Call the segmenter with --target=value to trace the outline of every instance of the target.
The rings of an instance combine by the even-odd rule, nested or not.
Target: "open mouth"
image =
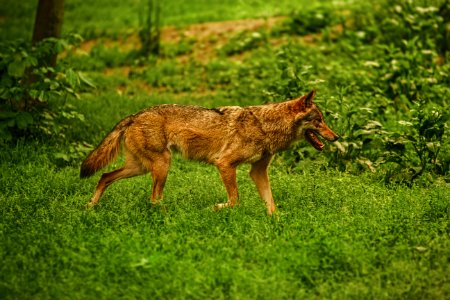
[[[324,147],[324,145],[313,131],[308,129],[305,133],[305,138],[313,147],[319,151],[322,151]]]

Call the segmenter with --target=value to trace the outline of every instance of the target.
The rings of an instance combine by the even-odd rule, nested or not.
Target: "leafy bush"
[[[433,45],[435,51],[444,56],[449,47],[448,26],[450,19],[450,1],[444,0],[427,1],[399,0],[390,1],[384,0],[378,3],[366,2],[359,2],[353,9],[353,13],[354,29],[359,32],[363,32],[367,42],[386,44],[391,44],[396,47],[402,47],[403,41],[408,40],[417,39],[426,47]],[[368,14],[367,11],[373,12]]]
[[[229,56],[240,54],[246,51],[254,49],[267,43],[267,37],[265,33],[261,31],[252,31],[254,32],[243,31],[230,39],[228,43],[223,46],[219,49],[219,53]]]
[[[449,65],[437,50],[441,48],[443,27],[449,20],[443,18],[443,9],[448,1],[434,7],[423,7],[408,0],[370,4],[373,9],[360,15],[354,12],[353,20],[347,24],[342,35],[331,41],[319,35],[318,40],[322,39],[322,48],[292,43],[281,48],[277,57],[278,76],[273,79],[266,92],[270,100],[276,100],[293,98],[313,88],[319,89],[317,101],[324,110],[327,121],[341,136],[340,140],[330,145],[321,156],[314,155],[307,144],[300,144],[293,151],[283,154],[283,159],[292,166],[308,164],[312,159],[321,159],[323,164],[345,171],[360,172],[367,169],[373,172],[379,171],[387,182],[400,182],[411,184],[419,179],[433,180],[434,176],[448,175],[450,150],[448,146],[448,115],[444,112],[448,110],[447,96],[449,92]],[[357,5],[368,7],[368,2]],[[395,27],[388,24],[403,24]]]
[[[401,127],[390,125],[390,130],[383,132],[381,148],[387,151],[380,154],[377,165],[391,166],[393,161],[396,167],[387,169],[386,181],[400,181],[410,184],[424,174],[444,175],[449,173],[447,158],[450,150],[444,146],[444,141],[448,140],[448,115],[442,112],[447,110],[446,95],[450,92],[448,74],[449,64],[445,62],[445,53],[448,41],[445,37],[448,33],[450,1],[421,2],[405,1],[388,1],[372,7],[373,14],[363,14],[356,18],[354,32],[347,31],[347,37],[358,35],[367,42],[377,43],[382,52],[372,56],[373,61],[367,61],[365,65],[369,67],[371,80],[367,86],[374,94],[390,100],[383,106],[390,107],[394,115],[390,117],[381,113],[377,116],[383,123],[401,120]]]
[[[412,117],[411,121],[400,121],[399,123],[405,127],[403,134],[394,133],[385,139],[385,147],[387,151],[384,156],[386,162],[392,162],[396,164],[395,168],[388,171],[386,178],[387,182],[394,181],[400,181],[410,184],[416,179],[427,171],[430,174],[444,175],[450,173],[448,152],[445,156],[440,157],[441,151],[448,151],[449,142],[448,128],[446,123],[449,119],[449,114],[441,108],[433,107],[431,109],[426,107],[427,102],[423,100],[416,103],[416,109],[412,110]]]
[[[341,22],[341,18],[336,13],[336,7],[325,2],[320,1],[317,3],[312,3],[308,6],[304,6],[299,9],[292,12],[287,20],[278,28],[274,32],[275,35],[288,33],[290,34],[303,35],[321,32],[324,29],[330,26]]]
[[[45,64],[43,58],[51,54],[59,54],[80,41],[81,37],[76,34],[63,39],[48,38],[33,47],[24,42],[14,42],[0,45],[0,71],[2,75],[0,83],[0,141],[10,141],[22,137],[47,137],[61,141],[66,139],[66,133],[76,122],[84,122],[84,116],[76,111],[67,101],[68,97],[78,98],[78,92],[83,85],[93,86],[92,82],[84,75],[62,62],[53,67]]]

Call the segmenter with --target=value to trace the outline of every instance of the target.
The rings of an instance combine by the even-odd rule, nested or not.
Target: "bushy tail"
[[[121,141],[126,129],[132,122],[132,118],[128,117],[117,124],[113,129],[103,140],[86,158],[83,162],[80,169],[80,177],[84,178],[92,176],[95,172],[101,169],[106,166],[111,162],[116,159],[119,153]]]

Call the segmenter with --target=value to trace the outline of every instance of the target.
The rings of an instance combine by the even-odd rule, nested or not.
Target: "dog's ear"
[[[305,111],[312,106],[314,97],[316,93],[315,90],[313,90],[308,93],[308,94],[301,97],[296,100],[293,106],[293,110],[296,112],[300,112]]]
[[[312,106],[312,102],[316,94],[315,90],[311,90],[306,96],[303,97],[305,97],[304,102],[305,107],[307,107],[308,108]]]

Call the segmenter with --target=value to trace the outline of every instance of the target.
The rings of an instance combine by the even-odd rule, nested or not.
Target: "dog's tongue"
[[[319,151],[322,151],[324,147],[324,144],[322,143],[314,132],[310,130],[307,130],[305,133],[305,137],[308,142],[316,149]]]

